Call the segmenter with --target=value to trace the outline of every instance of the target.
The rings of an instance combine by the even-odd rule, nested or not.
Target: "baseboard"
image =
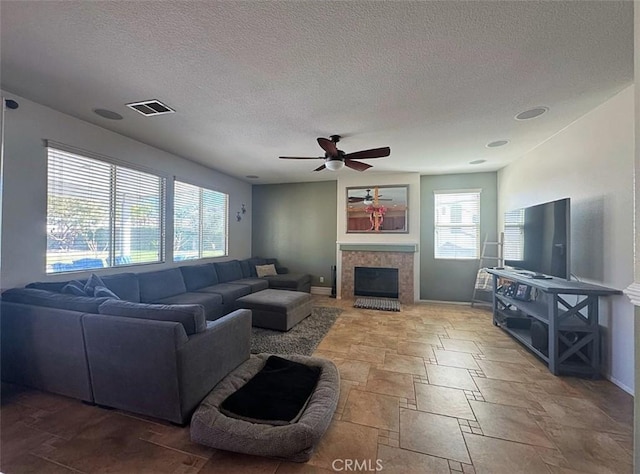
[[[417,300],[416,303],[421,304],[430,304],[428,303],[455,305],[460,305],[469,306],[472,304],[469,302],[447,301],[441,300],[426,300],[420,299],[422,300]]]
[[[331,296],[331,287],[325,287],[311,286],[310,292],[311,294],[320,295]]]
[[[632,396],[634,396],[634,390],[615,378],[607,374],[603,374],[604,377],[612,383],[620,388]]]

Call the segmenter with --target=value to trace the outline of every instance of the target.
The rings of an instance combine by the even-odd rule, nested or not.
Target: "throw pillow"
[[[256,265],[256,271],[257,277],[261,278],[266,276],[270,276],[277,275],[277,273],[274,265],[272,264],[268,264],[270,265]]]
[[[91,274],[91,275],[84,286],[84,291],[86,296],[94,296],[94,291],[97,286],[107,287],[100,277],[95,274]]]
[[[81,281],[73,280],[67,283],[61,290],[61,293],[67,294],[71,294],[77,296],[87,296],[84,289],[84,285]]]
[[[98,297],[107,297],[114,298],[119,300],[120,298],[113,292],[107,288],[108,287],[98,285],[94,288],[94,292],[93,296]]]

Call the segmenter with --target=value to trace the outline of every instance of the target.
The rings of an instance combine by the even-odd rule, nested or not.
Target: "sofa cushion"
[[[138,275],[133,273],[119,273],[121,274],[108,275],[102,276],[104,286],[117,295],[120,299],[133,302],[140,302],[140,287]]]
[[[236,260],[232,260],[232,261],[216,263],[214,265],[216,269],[218,276],[219,283],[224,283],[231,282],[243,278],[240,262]]]
[[[204,264],[202,265],[188,265],[180,267],[187,291],[194,291],[207,286],[213,285],[218,283],[218,278],[214,264]]]
[[[250,276],[256,278],[257,276],[256,269],[256,265],[264,265],[267,263],[266,259],[256,257],[248,260],[249,265],[250,269]]]
[[[298,291],[310,292],[311,280],[311,276],[308,274],[281,274],[263,277],[269,282],[269,288],[276,289],[286,289]]]
[[[102,304],[109,298],[98,298],[94,297],[70,295],[31,288],[13,288],[2,293],[2,299],[3,301],[56,308],[88,313],[99,313],[98,307]]]
[[[195,304],[183,305],[168,305],[136,303],[119,300],[111,299],[100,305],[99,310],[100,314],[112,315],[116,316],[164,321],[180,322],[183,326],[187,335],[195,334],[206,330],[206,322],[204,309],[202,305]]]
[[[251,293],[251,286],[232,283],[222,283],[197,290],[200,292],[219,294],[222,298],[222,303],[225,305],[233,304],[237,299]]]
[[[174,268],[172,269],[138,274],[140,286],[140,302],[154,302],[161,299],[187,292],[180,268]]]
[[[64,286],[63,286],[60,292],[64,294],[68,294],[78,296],[89,296],[85,292],[83,283],[77,280],[73,280],[69,282]]]
[[[222,296],[218,294],[197,292],[188,292],[159,300],[153,303],[164,304],[198,304],[203,306],[205,311],[205,316],[207,320],[214,320],[219,318],[225,314]]]
[[[248,260],[241,260],[240,263],[243,278],[249,278],[251,275],[250,269],[250,265]]]
[[[252,293],[254,293],[269,288],[269,283],[266,279],[256,278],[244,278],[242,279],[233,281],[233,285],[245,285],[250,287]]]

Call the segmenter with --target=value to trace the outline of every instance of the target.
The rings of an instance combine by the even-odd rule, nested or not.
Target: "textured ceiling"
[[[425,174],[496,170],[513,161],[633,82],[633,3],[611,1],[373,2],[369,1],[329,2],[148,2],[2,1],[0,7],[2,89],[248,181],[246,175],[261,176],[252,182],[267,183],[336,179],[335,172],[310,172],[322,162],[279,160],[277,156],[321,156],[316,137],[338,134],[345,136],[339,147],[348,153],[368,148],[391,146],[391,157],[367,161],[375,167],[367,172],[419,172]],[[161,99],[178,113],[146,118],[123,104],[147,99]],[[512,117],[525,109],[543,105],[551,110],[537,119],[520,123]],[[125,120],[111,122],[92,113],[98,107],[121,113]],[[498,139],[510,139],[509,145],[491,150],[484,145]],[[478,159],[488,160],[482,165],[468,165]],[[346,168],[338,173],[358,173]]]

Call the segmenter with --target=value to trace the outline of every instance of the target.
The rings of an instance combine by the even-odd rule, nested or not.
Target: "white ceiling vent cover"
[[[175,111],[166,105],[159,101],[154,99],[155,100],[149,100],[138,102],[131,103],[125,104],[130,108],[135,110],[145,116],[153,116],[166,114],[171,113],[175,113]]]

